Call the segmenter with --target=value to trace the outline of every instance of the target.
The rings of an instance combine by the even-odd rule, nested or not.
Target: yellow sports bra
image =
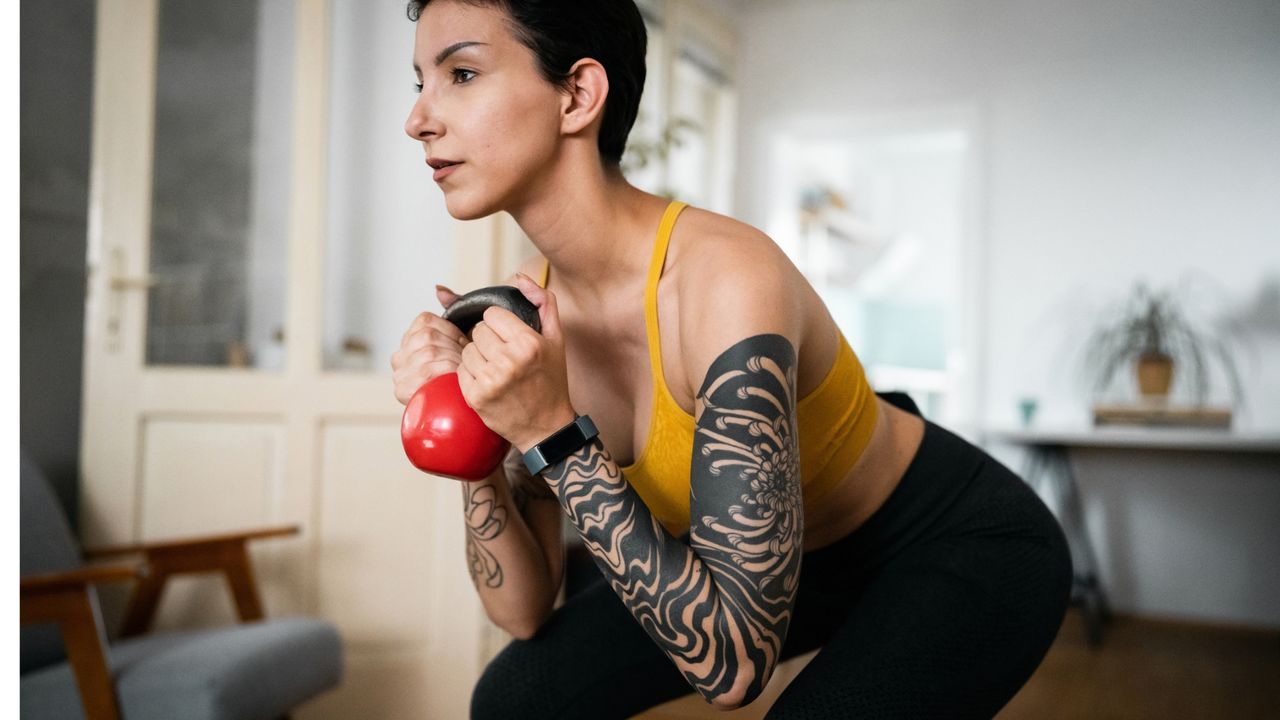
[[[654,393],[652,415],[646,445],[634,463],[620,469],[652,513],[673,535],[680,537],[689,531],[691,458],[696,427],[694,417],[683,410],[668,390],[662,369],[657,314],[657,286],[663,268],[673,226],[686,203],[672,201],[661,220],[651,260],[644,299],[644,308]],[[861,364],[841,332],[837,329],[840,340],[835,362],[822,382],[812,392],[797,402],[801,478],[805,506],[812,506],[845,477],[869,442],[878,416],[878,406]],[[550,267],[545,262],[541,286],[546,288]]]

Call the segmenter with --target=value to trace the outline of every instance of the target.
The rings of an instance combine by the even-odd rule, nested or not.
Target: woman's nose
[[[405,131],[408,136],[419,141],[426,141],[440,134],[440,124],[438,119],[431,110],[424,93],[420,93],[417,99],[411,108],[405,124]]]

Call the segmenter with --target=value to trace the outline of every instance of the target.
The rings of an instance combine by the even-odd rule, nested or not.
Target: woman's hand
[[[509,440],[522,453],[576,418],[569,398],[565,352],[556,298],[523,273],[517,273],[514,285],[539,309],[542,333],[535,332],[512,313],[499,307],[489,307],[471,333],[472,342],[462,348],[458,377],[463,397],[488,427]]]
[[[403,336],[400,347],[391,357],[396,400],[405,405],[417,390],[435,377],[456,371],[462,360],[462,350],[471,342],[454,324],[431,312],[424,312],[416,316]],[[447,288],[436,285],[437,298],[446,310],[460,296]]]

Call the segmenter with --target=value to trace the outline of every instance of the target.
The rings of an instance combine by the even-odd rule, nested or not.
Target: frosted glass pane
[[[846,130],[838,128],[781,136],[775,146],[776,191],[769,232],[821,296],[878,389],[910,391],[927,414],[949,412],[959,392],[966,356],[961,327],[968,311],[964,282],[966,170],[970,141],[966,128],[880,126],[851,119]]]
[[[283,321],[286,274],[294,8],[292,2],[245,0],[162,0],[159,10],[150,273],[155,280],[149,290],[146,347],[147,364],[234,366],[280,369],[283,365]]]
[[[389,359],[414,316],[425,310],[440,312],[433,285],[448,282],[454,267],[451,238],[452,221],[424,159],[423,147],[404,133],[404,124],[415,98],[412,59],[415,25],[405,17],[404,3],[373,6],[356,0],[333,0],[328,150],[328,186],[323,335],[324,366],[329,369],[390,374]]]

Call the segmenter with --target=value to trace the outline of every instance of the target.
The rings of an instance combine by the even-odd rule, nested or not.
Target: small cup
[[[1025,397],[1020,400],[1018,405],[1021,413],[1022,422],[1024,426],[1028,426],[1032,423],[1037,407],[1037,399],[1030,397]]]

